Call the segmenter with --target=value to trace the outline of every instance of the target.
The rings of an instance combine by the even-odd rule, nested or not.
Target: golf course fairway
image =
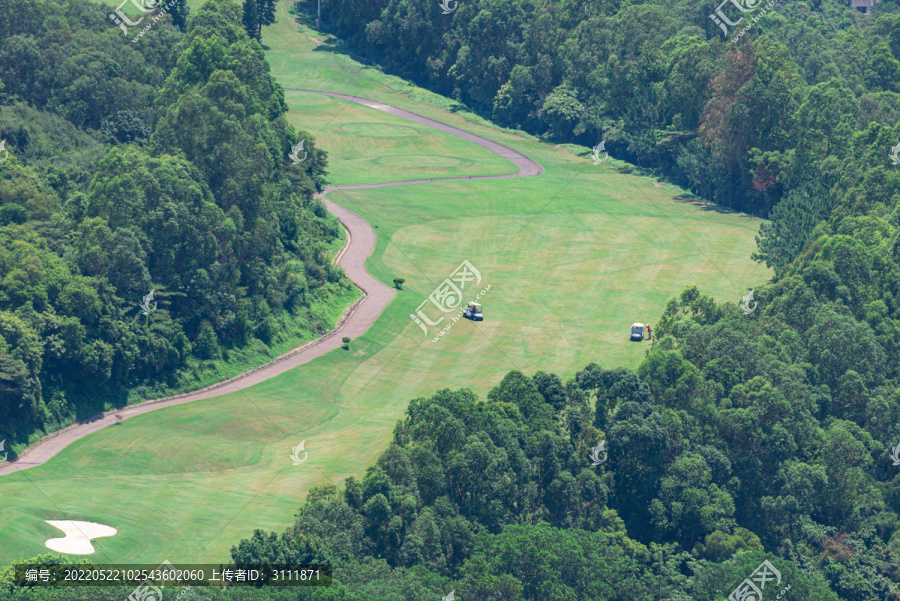
[[[77,441],[44,465],[0,478],[0,562],[7,564],[48,551],[44,542],[61,534],[45,520],[72,520],[102,523],[118,530],[116,535],[95,540],[92,559],[104,563],[213,563],[228,560],[230,547],[257,528],[283,530],[312,485],[362,475],[386,446],[409,401],[442,388],[470,387],[482,398],[510,370],[555,372],[565,380],[590,362],[636,368],[650,344],[628,342],[628,328],[634,320],[655,323],[669,299],[691,284],[720,300],[739,300],[749,289],[769,279],[770,271],[750,259],[761,220],[738,214],[719,213],[679,198],[684,192],[620,170],[614,158],[601,165],[566,149],[494,128],[473,117],[444,110],[454,103],[354,62],[343,53],[330,51],[319,35],[294,21],[287,2],[280,2],[278,22],[263,32],[272,72],[284,88],[308,88],[372,98],[495,140],[539,162],[545,174],[509,179],[442,182],[332,192],[328,198],[364,218],[376,231],[376,245],[367,269],[388,286],[395,276],[407,281],[370,330],[348,346],[251,388],[141,415]],[[291,124],[314,135],[317,146],[329,152],[329,181],[335,185],[516,173],[514,165],[476,145],[361,105],[309,92],[285,92]],[[458,321],[437,343],[409,318],[416,308],[465,260],[482,274],[484,322]],[[290,450],[304,440],[307,461],[294,466]]]

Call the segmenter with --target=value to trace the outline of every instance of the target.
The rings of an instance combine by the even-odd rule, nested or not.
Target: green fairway
[[[709,211],[676,198],[681,192],[585,159],[541,141],[492,128],[472,117],[440,110],[451,102],[355,64],[344,55],[317,48],[317,34],[294,23],[285,0],[279,4],[279,22],[264,31],[268,60],[285,88],[313,88],[376,99],[499,141],[538,161],[547,172],[537,177],[435,183],[332,192],[329,198],[360,215],[376,228],[377,244],[368,269],[385,283],[402,276],[407,283],[366,336],[301,367],[245,391],[141,415],[80,440],[43,466],[0,478],[0,565],[45,552],[44,541],[61,534],[43,520],[66,519],[93,521],[120,529],[116,536],[100,539],[95,559],[105,563],[216,562],[227,560],[230,547],[257,528],[280,530],[288,525],[310,486],[362,474],[386,446],[410,399],[447,387],[469,386],[483,397],[510,369],[555,371],[565,380],[593,360],[604,367],[637,367],[649,345],[628,342],[628,328],[633,321],[657,321],[667,300],[692,283],[719,299],[739,300],[748,289],[770,278],[769,270],[750,260],[760,219]],[[310,93],[285,92],[291,123],[312,133],[329,155],[329,180],[336,185],[426,178],[515,173],[515,167],[480,147],[369,108]],[[465,259],[481,272],[485,321],[459,321],[437,342],[432,342],[436,327],[426,336],[408,316]],[[290,449],[305,439],[309,456],[303,465],[292,465]]]
[[[286,92],[286,101],[290,109],[288,120],[295,127],[309,131],[315,136],[317,145],[329,152],[329,172],[334,183],[344,185],[386,182],[437,177],[462,177],[474,174],[493,175],[517,173],[515,166],[486,149],[448,134],[360,105],[313,93]]]

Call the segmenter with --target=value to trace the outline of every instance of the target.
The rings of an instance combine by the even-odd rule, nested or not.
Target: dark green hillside
[[[360,52],[388,68],[455,97],[508,125],[518,125],[559,141],[594,143],[605,137],[613,153],[658,169],[722,205],[771,214],[759,237],[759,257],[778,270],[772,283],[760,282],[744,309],[718,303],[692,286],[670,301],[655,333],[652,349],[636,373],[590,365],[566,384],[542,372],[529,379],[513,371],[483,404],[464,390],[413,401],[392,445],[361,482],[348,479],[342,491],[327,488],[311,493],[281,544],[312,540],[333,560],[351,595],[415,600],[418,586],[435,598],[454,588],[461,599],[639,599],[722,600],[768,556],[791,589],[784,599],[900,600],[900,461],[892,458],[900,449],[900,166],[888,156],[900,148],[899,21],[896,3],[883,2],[868,19],[828,0],[820,5],[787,4],[727,48],[708,16],[714,7],[537,3],[464,3],[444,20],[432,4],[393,2],[383,6],[346,2],[326,20]],[[272,558],[278,547],[261,534],[234,547],[234,557]],[[591,447],[605,439],[610,459],[596,468],[588,460]],[[378,560],[392,575],[376,579],[367,568]]]
[[[763,590],[765,601],[900,601],[900,9],[895,1],[882,1],[867,18],[837,0],[781,3],[738,41],[726,43],[710,15],[718,4],[464,0],[447,16],[433,0],[343,1],[327,5],[323,21],[369,59],[508,124],[563,142],[606,143],[612,153],[653,169],[721,205],[771,216],[760,233],[758,257],[777,269],[772,282],[759,282],[742,303],[721,303],[693,285],[668,302],[636,371],[611,365],[601,356],[565,381],[552,373],[511,371],[483,400],[468,389],[443,389],[411,401],[387,448],[361,477],[315,486],[298,505],[295,523],[278,533],[260,529],[232,546],[233,561],[273,563],[331,562],[337,582],[329,590],[191,591],[187,599],[418,601],[452,597],[464,601],[723,601],[767,560],[780,576]],[[243,346],[268,342],[280,319],[317,326],[310,303],[339,293],[344,281],[326,265],[323,251],[339,233],[309,195],[322,185],[323,152],[305,174],[287,171],[282,157],[296,137],[283,122],[284,103],[258,48],[241,30],[242,10],[223,1],[209,0],[184,33],[169,31],[178,61],[157,60],[166,76],[142,105],[143,78],[128,80],[136,111],[89,125],[55,87],[27,99],[3,78],[8,100],[0,124],[26,133],[8,136],[11,159],[0,166],[3,265],[0,363],[6,399],[24,398],[36,408],[14,426],[22,431],[63,419],[85,393],[51,374],[98,373],[110,399],[143,380],[168,381]],[[0,573],[0,593],[16,601],[122,599],[128,592],[12,591],[8,571]],[[27,20],[34,48],[62,43],[66,36],[46,34],[53,20]],[[159,289],[159,311],[134,319],[136,302],[151,286]],[[67,144],[72,156],[51,164],[53,144]]]
[[[46,2],[4,3],[0,15],[0,136],[10,157],[0,165],[0,438],[19,446],[33,436],[139,398],[202,385],[271,359],[270,349],[305,341],[331,326],[334,315],[353,293],[341,272],[331,267],[328,256],[341,237],[340,226],[312,196],[324,186],[325,153],[307,145],[312,160],[297,168],[286,161],[291,146],[310,134],[296,134],[286,121],[283,91],[271,76],[260,45],[245,35],[235,3],[207,2],[183,33],[165,17],[141,43],[133,43],[109,24],[106,8],[82,0],[55,4]],[[143,312],[140,305],[152,290],[154,295]]]
[[[767,2],[744,2],[745,6],[758,8],[727,36],[710,17],[721,4],[718,0],[662,2],[603,2],[547,0],[463,0],[447,3],[453,12],[444,15],[439,2],[431,0],[343,0],[322,3],[322,26],[344,39],[355,53],[393,73],[455,99],[501,125],[520,128],[552,140],[593,146],[604,139],[611,155],[648,168],[721,205],[766,216],[783,201],[789,201],[774,216],[789,222],[776,243],[767,236],[762,256],[779,268],[790,262],[818,219],[823,218],[843,188],[842,179],[858,177],[861,168],[890,165],[886,154],[900,139],[894,129],[900,117],[900,7],[895,0],[882,1],[868,18],[851,9],[849,0],[814,0],[810,2],[778,2],[766,12]],[[313,14],[316,2],[301,0],[295,4],[301,13]],[[735,21],[743,15],[729,2],[723,12]],[[739,38],[739,30],[764,13],[757,24]],[[797,206],[804,207],[804,218],[797,217]],[[866,131],[864,140],[853,134]]]

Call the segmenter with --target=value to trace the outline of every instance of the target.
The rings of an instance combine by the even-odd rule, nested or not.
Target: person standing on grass
[[[652,334],[651,327],[649,323],[646,325],[647,329],[648,337],[647,335],[648,340],[651,340]]]

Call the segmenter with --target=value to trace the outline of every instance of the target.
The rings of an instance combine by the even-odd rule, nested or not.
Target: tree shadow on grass
[[[673,200],[681,204],[690,204],[703,211],[723,214],[752,216],[730,208],[719,205],[691,192],[685,192],[673,197]],[[682,187],[670,178],[665,176],[660,176],[656,170],[641,166],[629,165],[624,168],[619,168],[620,172],[641,176],[645,178],[654,178],[653,183],[655,187],[664,188],[664,183],[679,189]]]
[[[718,205],[703,198],[690,193],[675,196],[674,201],[684,204],[690,204],[701,210],[709,212],[715,212],[720,214],[741,215],[752,217],[752,216],[729,208]]]

